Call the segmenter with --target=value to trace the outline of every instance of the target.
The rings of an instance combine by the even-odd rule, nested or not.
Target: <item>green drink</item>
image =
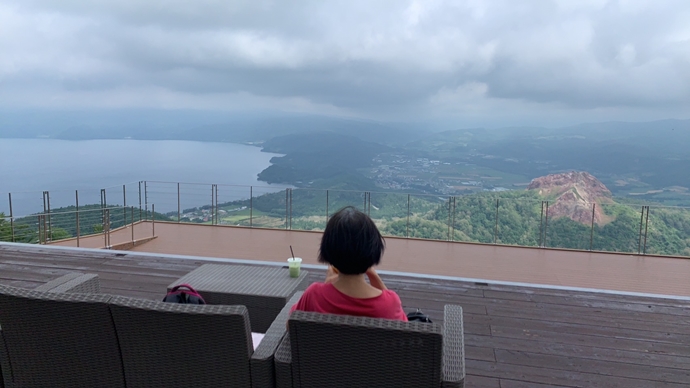
[[[300,268],[302,259],[300,258],[296,258],[290,257],[292,258],[288,258],[289,275],[293,278],[296,278],[300,276]]]

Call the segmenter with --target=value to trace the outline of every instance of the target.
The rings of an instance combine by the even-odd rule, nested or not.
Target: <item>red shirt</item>
[[[371,298],[354,298],[344,294],[338,290],[330,283],[313,283],[306,290],[298,302],[291,308],[291,312],[297,310],[303,311],[368,317],[407,321],[407,317],[402,308],[401,302],[398,296],[394,291],[388,290],[383,290],[381,295]]]

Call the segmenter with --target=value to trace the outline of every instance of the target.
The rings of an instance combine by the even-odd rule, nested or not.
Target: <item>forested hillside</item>
[[[284,154],[285,156],[272,158],[271,165],[259,174],[259,179],[271,183],[281,183],[296,184],[300,186],[311,183],[317,187],[346,187],[350,189],[371,189],[375,184],[362,175],[355,173],[357,169],[370,166],[374,157],[379,153],[387,151],[388,147],[379,144],[367,142],[355,137],[329,132],[294,134],[276,137],[264,143],[263,151]]]

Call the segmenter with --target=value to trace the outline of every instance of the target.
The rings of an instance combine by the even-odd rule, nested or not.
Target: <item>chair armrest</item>
[[[0,328],[0,388],[8,388],[11,386],[12,378],[12,372],[10,368],[9,357],[7,350],[5,341],[1,327]]]
[[[276,381],[275,388],[293,388],[292,367],[292,357],[290,341],[290,336],[286,334],[275,352],[274,362],[275,366],[275,377]]]
[[[464,343],[464,336],[462,308],[456,305],[445,305],[444,310],[443,343],[443,363],[442,388],[460,388],[464,387],[465,374]]]
[[[252,388],[275,387],[274,356],[276,351],[284,337],[287,331],[287,323],[290,313],[291,308],[299,299],[304,292],[297,292],[292,297],[278,315],[265,334],[261,342],[252,355],[250,362],[251,366]]]
[[[48,292],[75,293],[100,293],[100,284],[98,275],[94,274],[72,273],[67,274],[48,282],[34,289],[35,291]]]

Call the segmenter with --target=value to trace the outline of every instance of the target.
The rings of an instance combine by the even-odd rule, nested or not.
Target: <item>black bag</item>
[[[422,313],[420,309],[418,309],[414,312],[408,313],[407,315],[408,321],[412,322],[413,321],[422,322],[433,323],[430,319],[426,314]]]
[[[163,300],[163,302],[175,303],[190,304],[206,304],[203,298],[193,287],[188,284],[181,284],[172,288],[168,293]]]

